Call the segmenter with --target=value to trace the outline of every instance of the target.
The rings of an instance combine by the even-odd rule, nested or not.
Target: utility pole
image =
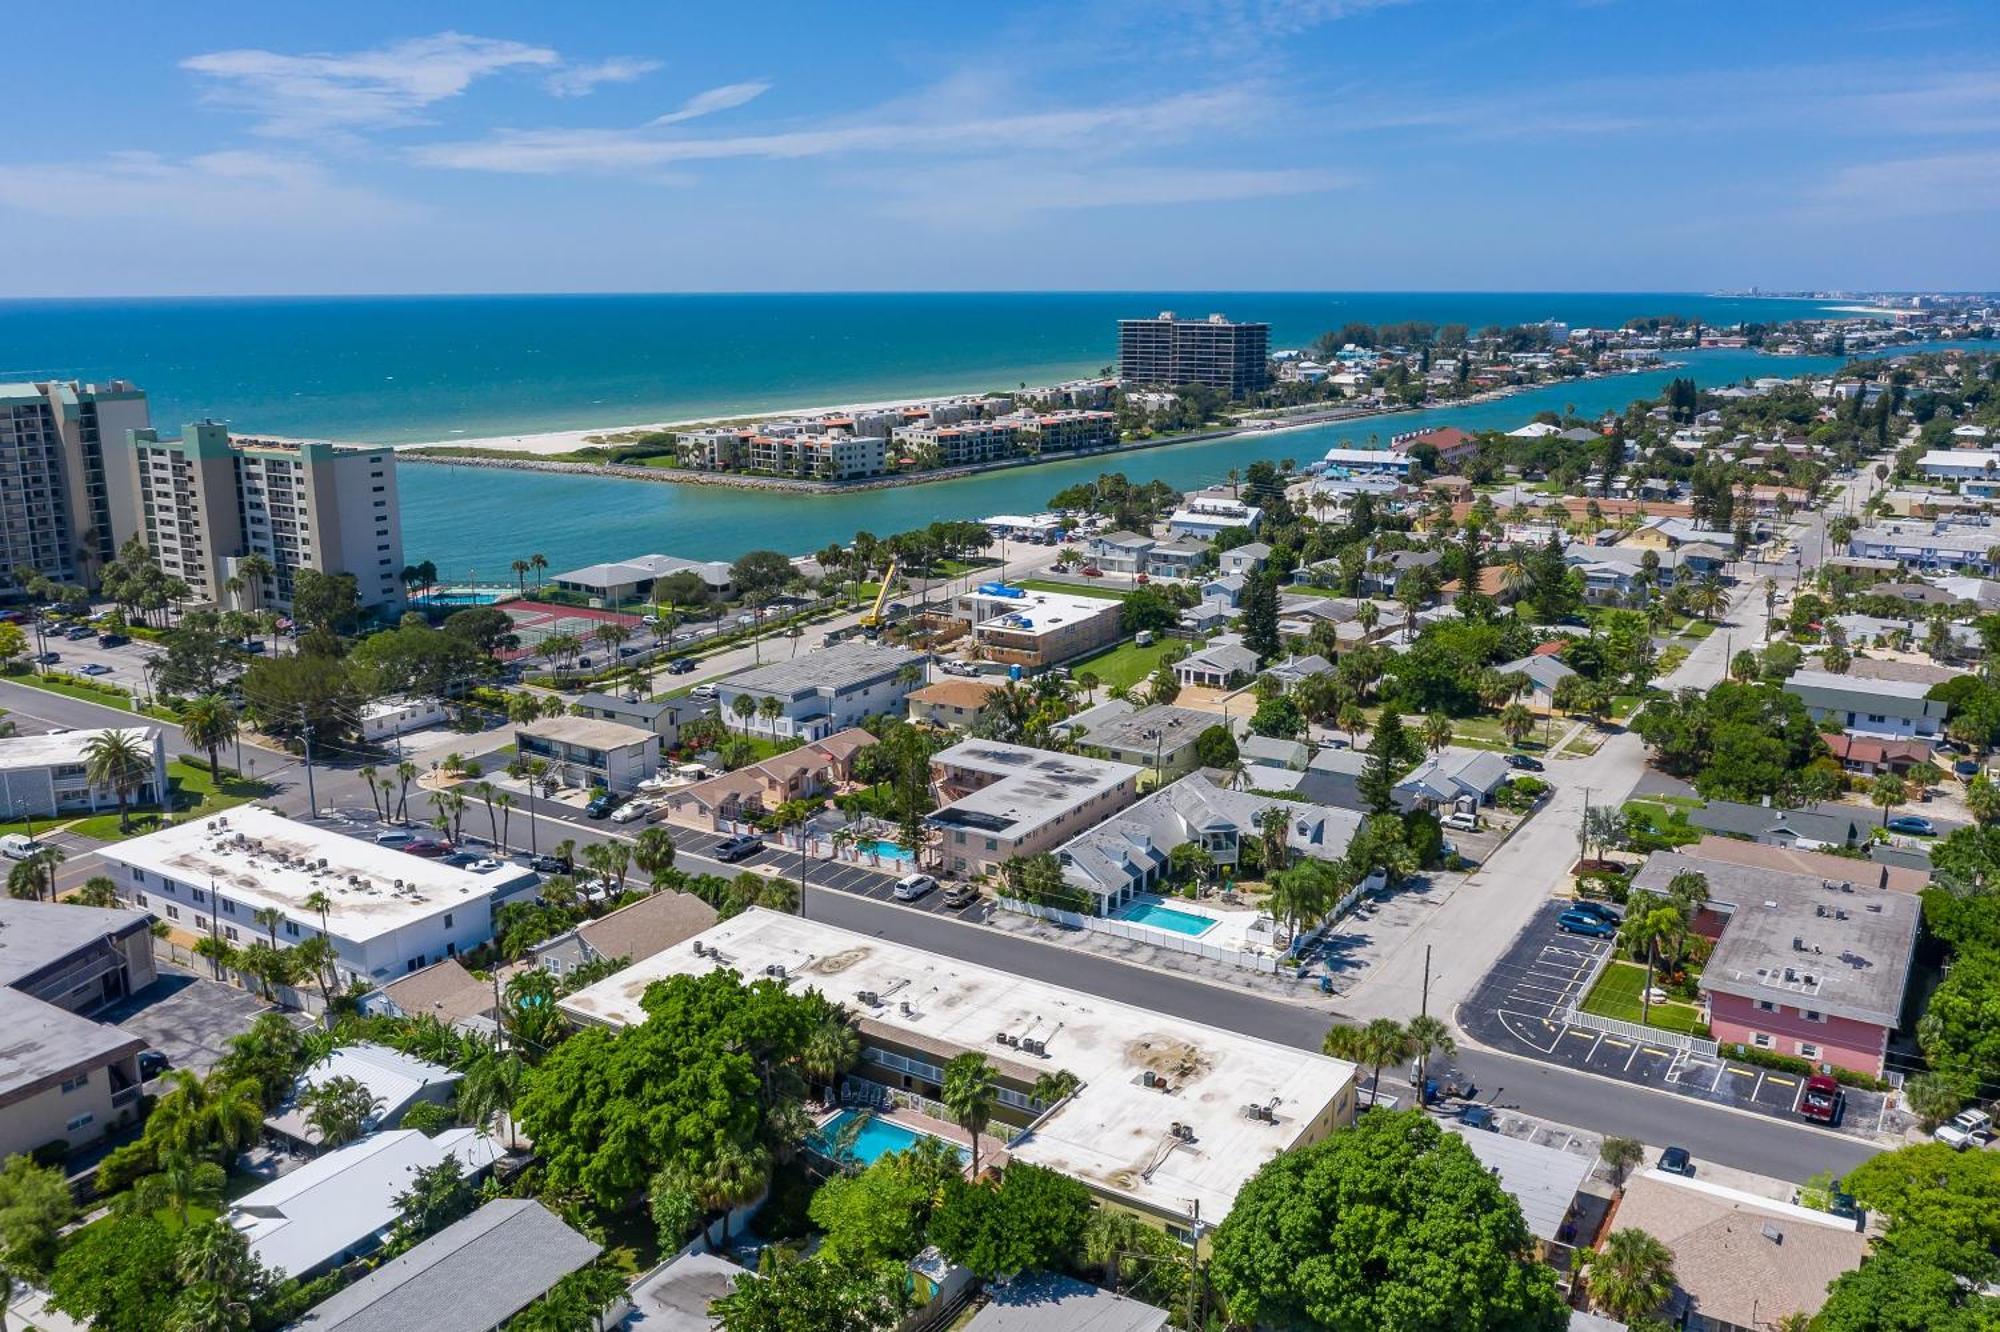
[[[1202,1266],[1199,1248],[1201,1227],[1199,1212],[1200,1203],[1198,1198],[1189,1200],[1191,1220],[1191,1243],[1190,1247],[1191,1277],[1189,1288],[1187,1315],[1187,1327],[1193,1332],[1198,1332],[1202,1325],[1201,1316],[1203,1312],[1204,1296],[1202,1289]]]
[[[313,778],[312,741],[313,727],[302,706],[301,713],[304,768],[308,787],[308,819],[317,817],[318,809]]]

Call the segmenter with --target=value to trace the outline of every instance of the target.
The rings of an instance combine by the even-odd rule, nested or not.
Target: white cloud
[[[1044,111],[928,120],[910,115],[748,135],[702,137],[658,133],[659,124],[631,129],[500,131],[482,140],[431,144],[412,150],[414,159],[427,165],[519,174],[639,171],[678,163],[740,159],[790,160],[862,153],[943,154],[1031,149],[1098,152],[1216,135],[1262,118],[1268,109],[1264,97],[1247,86],[1186,93],[1150,101]]]
[[[51,217],[89,221],[133,217],[158,226],[193,227],[214,231],[259,230],[280,222],[287,227],[338,230],[423,216],[425,210],[334,179],[317,163],[282,154],[237,149],[175,159],[148,152],[119,152],[93,163],[10,164],[0,175],[0,207]]]
[[[571,66],[550,75],[545,82],[548,91],[557,97],[579,97],[588,95],[598,87],[605,84],[633,82],[662,67],[660,61],[629,57],[613,57],[596,64]]]
[[[481,77],[516,68],[547,68],[561,64],[559,54],[548,48],[448,31],[365,51],[342,54],[291,55],[254,48],[200,54],[182,62],[184,67],[208,80],[207,101],[247,111],[260,118],[257,132],[278,137],[306,137],[418,123],[425,108],[458,95]]]
[[[1844,166],[1835,172],[1817,193],[1816,211],[1821,217],[1917,217],[2000,210],[2000,151],[1976,151],[1888,160]]]
[[[714,87],[690,97],[678,110],[653,119],[650,124],[656,127],[671,125],[747,104],[769,90],[771,84],[764,81],[747,81]]]
[[[1185,205],[1322,193],[1354,185],[1353,176],[1319,168],[1255,169],[1142,166],[1083,169],[1044,168],[1032,163],[1010,164],[980,163],[954,169],[942,175],[928,174],[916,186],[887,205],[889,213],[935,223],[970,225],[1011,223],[1033,214],[1103,207]]]

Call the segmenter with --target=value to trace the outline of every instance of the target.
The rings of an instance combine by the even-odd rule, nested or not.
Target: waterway
[[[541,552],[557,570],[647,553],[727,560],[756,547],[801,554],[866,530],[882,536],[939,520],[1039,511],[1058,490],[1110,470],[1140,482],[1159,478],[1181,489],[1225,481],[1229,469],[1291,457],[1302,467],[1338,444],[1362,446],[1393,434],[1447,425],[1473,430],[1515,428],[1545,410],[1599,413],[1660,392],[1671,378],[1681,374],[1711,387],[1764,375],[1797,376],[1832,371],[1845,362],[1834,357],[1773,357],[1742,349],[1677,353],[1686,366],[1541,387],[1492,402],[1395,414],[1287,431],[1254,433],[1074,462],[1056,463],[906,487],[835,495],[778,494],[592,477],[414,463],[399,468],[406,558],[433,560],[447,578],[507,582],[510,561]]]

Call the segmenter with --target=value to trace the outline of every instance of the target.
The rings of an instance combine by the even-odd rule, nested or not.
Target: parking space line
[[[1767,1082],[1774,1085],[1791,1086],[1797,1085],[1793,1079],[1773,1074],[1767,1074],[1766,1077]]]

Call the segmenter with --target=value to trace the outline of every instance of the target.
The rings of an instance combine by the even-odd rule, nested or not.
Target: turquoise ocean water
[[[1734,299],[1667,293],[1059,293],[0,301],[0,378],[126,376],[147,388],[161,428],[210,414],[246,431],[389,443],[627,423],[938,392],[1001,388],[1094,372],[1113,358],[1116,319],[1170,310],[1270,321],[1274,348],[1299,344],[1349,320],[1507,324],[1554,318],[1584,327],[1673,312],[1717,323],[1808,316],[1825,308],[1810,302]],[[1193,486],[1260,458],[1310,460],[1335,443],[1444,423],[1514,426],[1545,407],[1599,410],[1659,389],[1667,372],[1553,387],[1496,404],[1380,418],[1351,425],[1230,439],[864,494],[815,497],[416,464],[401,468],[406,552],[450,574],[505,581],[509,561],[539,551],[558,568],[653,551],[722,559],[760,545],[798,553],[866,529],[885,534],[941,518],[1036,510],[1059,488],[1107,468]],[[1688,357],[1702,382],[1804,372],[1833,364],[1718,350]]]

